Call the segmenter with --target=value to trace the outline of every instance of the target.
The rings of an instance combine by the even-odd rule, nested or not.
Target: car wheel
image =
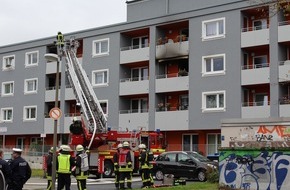
[[[205,171],[201,170],[198,172],[198,173],[197,177],[199,181],[203,182],[206,181],[206,175]]]
[[[156,181],[157,180],[159,181],[163,180],[164,176],[163,172],[161,170],[157,170],[155,174]]]

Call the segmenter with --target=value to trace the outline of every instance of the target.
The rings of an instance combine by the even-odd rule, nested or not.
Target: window
[[[213,154],[218,153],[218,149],[221,145],[221,134],[208,134],[207,137],[207,154],[210,155],[215,155]]]
[[[5,96],[13,96],[14,92],[14,82],[12,81],[8,81],[10,82],[3,82],[2,85],[2,97]]]
[[[208,111],[225,111],[225,91],[216,91],[212,92],[206,92],[202,93],[202,110],[203,112]]]
[[[33,51],[35,52],[30,52],[26,53],[25,64],[26,67],[34,66],[38,65],[38,60],[39,54],[38,56],[39,52],[37,51]]]
[[[24,91],[25,94],[32,93],[37,93],[38,85],[38,79],[34,78],[35,79],[26,79],[24,85],[25,90]]]
[[[254,56],[253,58],[254,68],[259,68],[268,67],[267,59],[267,55],[263,55],[259,56]]]
[[[141,113],[148,112],[148,99],[146,98],[142,98],[140,99],[132,99],[131,102],[131,112],[134,113]]]
[[[224,38],[225,36],[225,18],[218,18],[220,19],[216,19],[205,21],[202,22],[202,39],[204,40],[216,38]]]
[[[101,86],[108,85],[108,70],[96,70],[98,71],[93,71],[92,74],[92,85],[95,86]]]
[[[199,145],[198,139],[198,135],[196,134],[184,134],[182,137],[182,141],[183,151],[194,151],[198,152],[199,151],[198,148],[198,143]]]
[[[188,100],[188,95],[180,95],[179,98],[180,103],[179,107],[180,105],[179,109],[182,110],[188,110],[188,103],[189,105]]]
[[[3,122],[12,122],[13,118],[13,108],[1,108],[1,118]]]
[[[7,56],[3,57],[3,62],[2,69],[5,70],[14,69],[15,67],[15,56],[13,55],[9,56]]]
[[[137,49],[141,48],[148,47],[149,43],[149,41],[148,36],[144,36],[142,37],[133,38],[132,41],[132,47],[133,49]]]
[[[216,75],[221,74],[225,74],[225,54],[219,54],[217,55],[207,56],[203,56],[202,58],[203,62],[202,67],[202,76]]]
[[[255,106],[264,106],[268,105],[268,94],[266,93],[257,93],[254,95],[255,101]]]
[[[133,81],[149,80],[148,79],[148,75],[149,75],[148,71],[148,67],[144,67],[142,68],[133,68],[131,71],[132,82]]]
[[[99,100],[100,105],[102,109],[102,110],[106,116],[108,113],[108,100]]]
[[[262,19],[260,20],[254,20],[253,22],[254,30],[260,30],[268,28],[267,27],[267,20],[266,19]]]
[[[93,41],[93,51],[92,55],[94,56],[107,55],[109,54],[109,39],[101,39],[103,40],[99,40]]]
[[[35,106],[25,106],[24,108],[23,115],[23,119],[26,120],[31,120],[35,121],[37,116],[36,113],[37,115],[37,107]]]

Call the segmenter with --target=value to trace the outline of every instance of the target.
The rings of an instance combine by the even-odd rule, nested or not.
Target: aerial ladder
[[[82,108],[81,121],[74,119],[73,123],[70,127],[76,127],[77,124],[82,126],[78,126],[84,130],[80,131],[87,134],[83,134],[88,142],[89,141],[87,148],[90,149],[92,145],[100,135],[106,133],[107,129],[107,119],[96,96],[91,84],[84,70],[77,57],[77,49],[79,46],[79,42],[72,37],[68,42],[66,42],[64,47],[62,47],[62,53],[65,57],[66,63],[66,72],[69,81],[73,89],[74,93],[76,97],[76,101],[80,104],[81,108]]]

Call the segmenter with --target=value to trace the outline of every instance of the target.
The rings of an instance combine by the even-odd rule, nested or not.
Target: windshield
[[[210,160],[202,155],[195,152],[187,152],[190,157],[192,157],[197,160],[201,162],[212,162]]]

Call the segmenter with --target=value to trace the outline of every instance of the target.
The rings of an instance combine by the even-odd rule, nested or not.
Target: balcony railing
[[[259,31],[258,30],[268,29],[269,27],[269,25],[264,25],[262,26],[258,26],[250,27],[242,28],[241,31],[242,32]]]
[[[119,112],[120,114],[124,114],[139,113],[147,113],[148,111],[148,109],[131,109],[129,110],[120,110]]]
[[[283,96],[283,97],[279,99],[280,105],[289,104],[290,104],[290,94],[289,96],[285,95],[287,96]]]
[[[278,23],[279,26],[290,25],[290,20],[286,20],[288,21],[283,21]]]
[[[184,73],[179,73],[181,72],[177,73],[172,73],[168,74],[156,75],[156,79],[168,78],[179,77],[188,76],[188,72]]]
[[[138,81],[149,80],[149,76],[145,76],[143,77],[136,77],[126,78],[120,79],[120,82],[129,82]]]
[[[242,103],[242,107],[248,107],[259,106],[263,106],[270,105],[270,101],[258,101],[256,102],[244,102]]]
[[[263,68],[268,67],[269,67],[269,63],[264,63],[260,64],[248,65],[243,65],[242,68],[242,70],[255,69]]]
[[[149,47],[149,44],[141,44],[141,46],[139,45],[129,46],[123,47],[122,46],[121,51],[126,51],[136,49],[138,49],[142,48]]]
[[[172,111],[175,111],[188,110],[188,105],[182,105],[175,107],[169,106],[171,107],[164,107],[166,106],[162,107],[158,107],[156,108],[156,112]]]

